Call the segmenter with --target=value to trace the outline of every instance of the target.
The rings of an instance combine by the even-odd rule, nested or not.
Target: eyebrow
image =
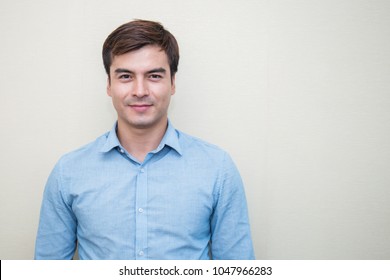
[[[161,67],[157,68],[155,68],[147,71],[145,74],[160,73],[166,74],[165,73],[167,72],[166,69],[165,69]],[[128,69],[122,68],[117,68],[116,70],[115,68],[115,73],[119,74],[121,73],[125,73],[134,74],[134,72]]]

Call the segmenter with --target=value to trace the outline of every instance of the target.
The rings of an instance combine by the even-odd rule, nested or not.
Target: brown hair
[[[114,56],[123,54],[137,50],[147,45],[155,45],[160,47],[167,55],[170,67],[171,77],[173,77],[178,70],[179,54],[179,48],[176,39],[169,31],[165,30],[161,24],[157,22],[142,20],[134,20],[120,26],[108,36],[103,45],[103,49],[102,53],[104,66],[108,76],[110,76],[110,68]]]

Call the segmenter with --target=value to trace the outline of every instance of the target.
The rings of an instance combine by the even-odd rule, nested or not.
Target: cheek
[[[131,89],[127,86],[122,84],[115,84],[117,85],[112,85],[109,91],[109,94],[113,99],[118,100],[125,98],[130,90]]]
[[[161,107],[165,109],[163,110],[167,110],[168,106],[169,107],[171,96],[171,94],[167,94],[162,98],[161,99]]]
[[[169,100],[172,95],[173,95],[174,91],[174,89],[169,85],[165,85],[165,86],[153,88],[152,91],[153,92],[160,97],[160,100]]]
[[[111,90],[109,94],[112,100],[111,100],[114,106],[117,110],[123,107],[124,100],[126,95],[121,91],[117,88],[113,89],[112,87]]]

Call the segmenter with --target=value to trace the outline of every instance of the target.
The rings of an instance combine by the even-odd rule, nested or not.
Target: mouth
[[[134,111],[139,112],[141,113],[146,111],[151,107],[153,106],[150,104],[132,104],[128,106],[134,110]]]

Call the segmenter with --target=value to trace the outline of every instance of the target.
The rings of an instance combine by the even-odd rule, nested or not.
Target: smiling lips
[[[131,108],[137,112],[141,113],[146,111],[153,105],[149,104],[133,104],[128,106],[132,107]]]

